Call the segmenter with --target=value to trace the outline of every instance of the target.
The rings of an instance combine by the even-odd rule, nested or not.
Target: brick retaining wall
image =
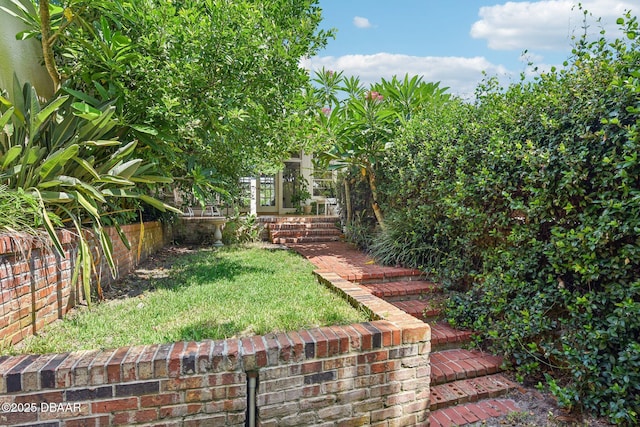
[[[0,404],[10,411],[0,412],[0,422],[11,425],[72,426],[134,425],[173,426],[245,426],[247,412],[247,374],[257,375],[257,414],[259,426],[341,425],[402,426],[427,425],[429,413],[430,347],[430,329],[428,325],[410,316],[362,288],[331,273],[317,273],[320,280],[372,315],[372,321],[353,325],[326,327],[247,338],[131,347],[109,350],[35,356],[0,357]]]
[[[39,331],[43,326],[63,317],[71,308],[84,300],[81,288],[71,284],[72,273],[77,253],[76,239],[73,233],[67,230],[62,230],[58,233],[66,255],[62,257],[52,249],[47,250],[41,242],[8,235],[0,236],[0,344],[15,344]],[[165,245],[170,238],[170,233],[160,222],[150,222],[142,224],[133,224],[122,226],[122,230],[130,242],[131,251],[124,246],[114,228],[106,229],[113,242],[113,256],[118,272],[117,277],[122,277],[132,271],[139,262]],[[114,280],[104,259],[98,266],[98,274],[103,285],[110,283]],[[138,260],[141,226],[143,230],[140,261]]]

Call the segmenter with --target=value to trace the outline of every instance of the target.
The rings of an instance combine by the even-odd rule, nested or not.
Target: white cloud
[[[374,27],[371,23],[368,18],[357,16],[355,16],[353,20],[353,24],[358,28],[365,29]]]
[[[470,97],[483,77],[483,71],[492,76],[496,75],[507,79],[511,75],[505,67],[493,64],[483,57],[421,57],[398,54],[384,53],[379,53],[371,55],[347,55],[339,57],[314,57],[305,61],[302,66],[313,71],[323,68],[338,71],[343,71],[348,76],[359,76],[362,82],[366,85],[377,82],[383,77],[388,79],[395,75],[402,78],[405,74],[422,76],[425,82],[441,82],[441,87],[450,87],[450,92],[465,97]]]
[[[479,14],[481,19],[473,24],[470,33],[472,37],[487,40],[489,48],[497,50],[521,50],[526,49],[566,51],[571,48],[571,37],[582,35],[583,15],[577,6],[577,1],[565,0],[542,0],[540,1],[512,2],[480,8]],[[582,0],[582,6],[594,16],[589,20],[590,32],[596,34],[600,32],[600,24],[609,34],[616,33],[615,21],[627,10],[631,10],[633,6],[630,1],[610,0]],[[596,23],[595,18],[602,18],[602,24]]]

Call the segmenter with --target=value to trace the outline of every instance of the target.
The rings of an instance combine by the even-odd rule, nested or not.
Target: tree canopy
[[[187,0],[179,2],[164,0],[105,1],[72,0],[52,1],[49,7],[49,25],[41,25],[43,14],[24,19],[32,25],[32,31],[23,33],[21,37],[39,37],[46,29],[55,61],[55,66],[63,84],[101,100],[116,100],[117,114],[123,126],[119,132],[140,139],[141,155],[159,163],[167,173],[192,183],[198,179],[221,184],[235,182],[234,178],[281,159],[300,142],[296,130],[301,128],[296,102],[309,80],[306,70],[300,68],[300,60],[313,54],[325,44],[330,34],[318,29],[322,13],[316,1]]]

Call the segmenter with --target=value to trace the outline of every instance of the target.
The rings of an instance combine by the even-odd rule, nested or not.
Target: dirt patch
[[[185,255],[198,252],[205,250],[217,250],[215,248],[202,246],[190,246],[175,245],[164,247],[156,253],[151,255],[136,268],[132,273],[112,284],[103,288],[103,296],[106,301],[137,297],[147,290],[153,289],[154,284],[164,279],[168,278],[170,270],[179,258]],[[244,245],[250,247],[259,247],[268,250],[289,250],[286,246],[264,242],[262,243],[253,243]]]
[[[501,398],[512,399],[521,410],[504,416],[494,418],[470,425],[474,427],[502,427],[506,426],[521,427],[608,427],[613,426],[605,420],[579,414],[571,413],[559,407],[555,398],[552,394],[540,392],[538,389],[521,386]],[[507,373],[502,373],[514,382],[514,378]]]
[[[137,297],[147,290],[153,288],[153,282],[168,278],[170,269],[181,256],[203,250],[199,247],[183,246],[167,246],[149,257],[144,261],[130,274],[114,283],[103,288],[104,300],[113,300]]]

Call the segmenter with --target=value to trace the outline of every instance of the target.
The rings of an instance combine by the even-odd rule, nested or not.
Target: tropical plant
[[[51,218],[59,218],[66,225],[73,226],[77,233],[79,248],[74,279],[81,277],[86,299],[90,303],[90,277],[95,267],[88,236],[84,228],[90,224],[104,256],[114,275],[116,270],[112,254],[112,244],[104,229],[105,220],[110,220],[128,248],[128,243],[118,224],[117,216],[127,205],[127,200],[134,200],[151,205],[157,209],[179,211],[143,193],[140,187],[148,184],[169,183],[170,179],[153,174],[153,165],[144,163],[141,159],[131,158],[137,142],[124,143],[108,136],[116,129],[117,122],[114,118],[115,106],[103,104],[73,90],[65,89],[41,106],[34,88],[28,82],[22,89],[13,91],[23,96],[12,101],[0,96],[0,183],[15,192],[21,189],[33,196],[38,204],[42,224],[48,233],[55,248],[62,255],[64,251]]]
[[[367,180],[372,196],[372,209],[381,228],[385,228],[383,212],[380,203],[380,195],[378,189],[378,164],[384,157],[393,140],[395,133],[414,115],[429,105],[447,103],[451,97],[446,92],[447,88],[440,88],[438,83],[424,83],[421,77],[415,76],[411,78],[407,75],[401,80],[395,76],[390,80],[383,79],[366,90],[357,77],[345,78],[343,74],[323,69],[317,73],[314,81],[319,87],[316,91],[318,103],[322,108],[319,115],[324,137],[328,140],[329,148],[318,157],[319,163],[330,170],[344,170],[355,166]],[[349,97],[341,101],[337,94],[340,91],[347,93]]]

